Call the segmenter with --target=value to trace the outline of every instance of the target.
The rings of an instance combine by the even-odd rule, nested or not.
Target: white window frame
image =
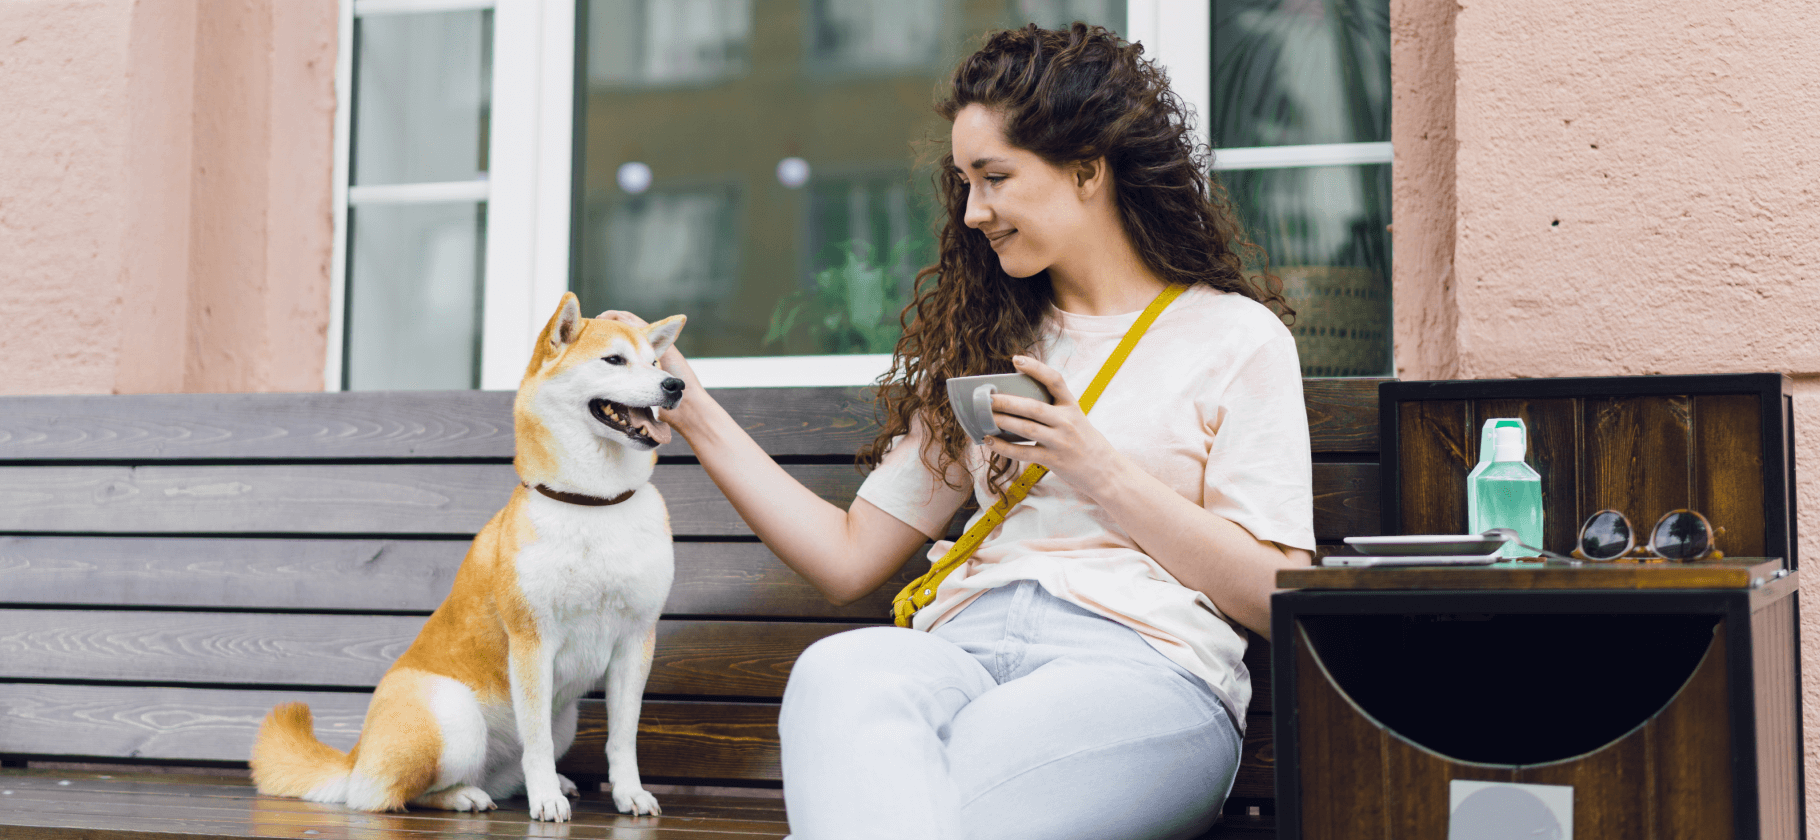
[[[324,375],[325,390],[341,390],[347,284],[348,208],[357,205],[483,201],[487,204],[480,379],[482,389],[516,389],[536,337],[568,283],[572,161],[575,0],[341,0],[336,80],[335,155],[333,175],[334,235],[331,268],[331,312]],[[353,75],[353,39],[355,16],[485,10],[493,10],[493,68],[487,178],[481,181],[349,187]]]
[[[347,207],[369,201],[472,199],[481,190],[488,204],[483,316],[481,388],[511,389],[517,386],[537,334],[569,282],[570,269],[575,61],[575,0],[342,0],[341,45],[338,61],[331,319],[324,381],[328,390],[340,390],[346,282]],[[489,180],[458,185],[347,188],[354,14],[403,13],[493,8],[494,12],[493,90]],[[1210,4],[1185,0],[1128,0],[1125,38],[1139,44],[1170,73],[1173,88],[1197,116],[1194,129],[1201,143],[1211,142],[1206,114],[1211,106]],[[690,361],[705,387],[869,386],[890,368],[889,354],[698,358]],[[1213,168],[1218,171],[1392,163],[1391,143],[1373,142],[1217,149]]]

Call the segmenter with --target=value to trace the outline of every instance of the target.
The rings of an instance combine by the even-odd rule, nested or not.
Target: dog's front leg
[[[662,814],[655,797],[643,788],[636,760],[636,736],[642,696],[654,656],[655,624],[641,637],[623,638],[616,642],[607,675],[608,735],[605,749],[614,803],[619,812],[637,814]]]
[[[509,670],[515,720],[523,749],[521,761],[531,817],[538,820],[567,821],[571,815],[570,803],[561,790],[556,772],[552,732],[553,650],[533,634],[516,633],[509,636]]]

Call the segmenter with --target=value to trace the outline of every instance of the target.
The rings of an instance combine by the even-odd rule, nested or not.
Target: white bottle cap
[[[1498,462],[1523,461],[1525,456],[1525,443],[1523,430],[1515,427],[1501,427],[1494,430],[1494,455],[1493,460]]]

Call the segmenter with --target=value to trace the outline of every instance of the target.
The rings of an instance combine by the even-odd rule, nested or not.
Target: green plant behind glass
[[[827,354],[891,353],[901,333],[900,316],[907,304],[912,279],[902,267],[914,265],[912,258],[927,248],[924,242],[912,236],[895,243],[883,260],[874,262],[874,248],[869,242],[853,241],[836,246],[843,255],[839,263],[814,274],[814,286],[789,293],[774,307],[764,344],[780,343],[801,325],[818,351]]]

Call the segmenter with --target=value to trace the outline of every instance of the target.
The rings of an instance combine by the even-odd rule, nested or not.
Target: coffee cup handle
[[[981,430],[981,437],[1001,435],[1002,431],[993,420],[991,397],[997,392],[997,388],[991,384],[982,384],[973,391],[973,403],[974,415]]]

